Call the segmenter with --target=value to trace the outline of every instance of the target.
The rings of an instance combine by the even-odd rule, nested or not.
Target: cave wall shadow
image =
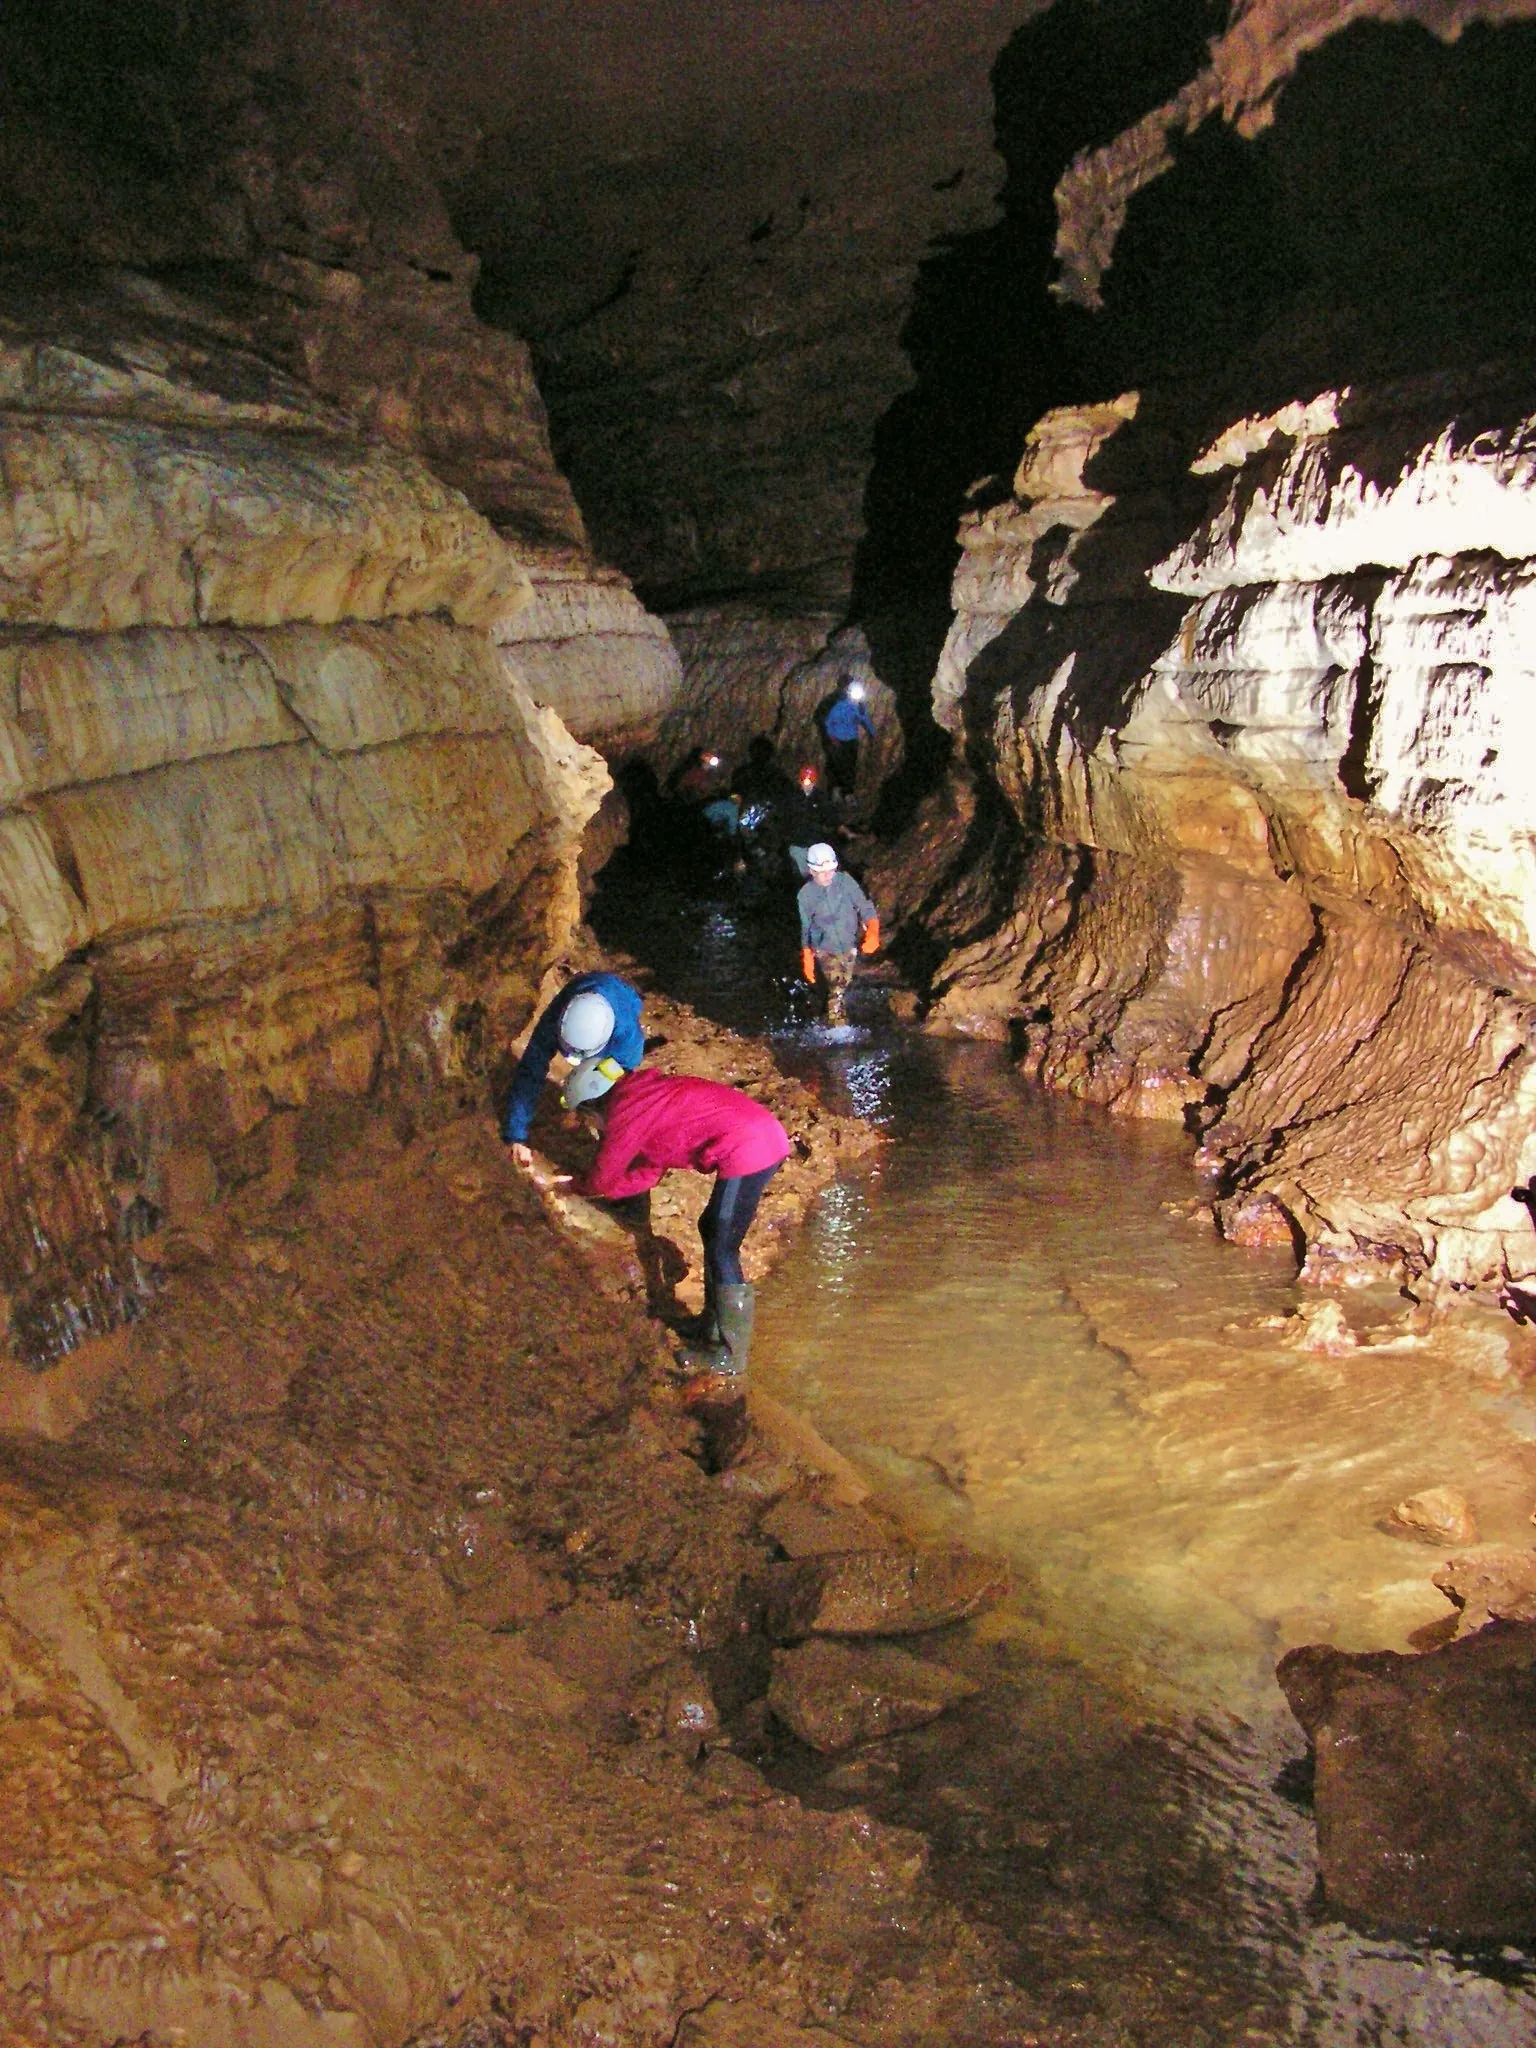
[[[877,424],[851,612],[868,637],[878,672],[896,691],[907,742],[907,766],[882,809],[881,826],[897,831],[944,769],[950,741],[932,722],[928,688],[948,624],[958,521],[967,504],[1006,496],[1029,426],[1048,408],[1152,388],[1170,396],[1193,440],[1237,417],[1343,382],[1376,382],[1536,353],[1536,23],[1470,27],[1449,46],[1415,26],[1353,25],[1306,57],[1280,97],[1274,126],[1249,143],[1216,118],[1174,143],[1174,166],[1134,199],[1094,314],[1053,298],[1054,183],[1077,152],[1101,146],[1196,75],[1227,10],[1200,0],[1060,0],[1012,36],[992,68],[997,149],[1006,167],[1001,219],[981,231],[937,242],[921,266],[901,340],[915,380]]]

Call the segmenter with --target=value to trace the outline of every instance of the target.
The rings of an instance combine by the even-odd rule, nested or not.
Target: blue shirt
[[[616,1025],[606,1045],[595,1056],[611,1057],[629,1072],[639,1068],[644,1055],[644,1035],[641,1024],[642,997],[630,984],[607,972],[593,972],[580,975],[568,982],[537,1021],[514,1075],[503,1120],[502,1135],[506,1143],[525,1143],[551,1062],[559,1047],[559,1025],[567,1007],[574,997],[588,991],[602,995],[613,1009]]]
[[[873,738],[875,729],[862,704],[843,693],[836,698],[825,714],[823,728],[828,738],[840,742],[857,739],[861,730]]]

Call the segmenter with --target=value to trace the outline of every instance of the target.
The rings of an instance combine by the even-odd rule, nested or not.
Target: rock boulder
[[[1291,1651],[1276,1675],[1314,1750],[1319,1858],[1325,1891],[1338,1912],[1371,1928],[1474,1942],[1527,1941],[1536,1931],[1536,1625],[1495,1623],[1468,1638],[1419,1657],[1380,1652],[1357,1656],[1315,1645]]]
[[[797,1737],[821,1752],[832,1753],[929,1722],[979,1690],[973,1681],[943,1666],[886,1645],[873,1646],[816,1639],[792,1648],[775,1650],[768,1704]]]

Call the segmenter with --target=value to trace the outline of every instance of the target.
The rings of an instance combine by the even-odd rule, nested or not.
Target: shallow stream
[[[1007,1607],[947,1640],[942,1653],[988,1681],[980,1703],[919,1733],[836,1762],[787,1753],[778,1774],[808,1799],[858,1803],[931,1837],[936,1880],[997,1930],[1053,2020],[1092,2042],[1486,2045],[1536,2042],[1536,1975],[1519,1952],[1468,1958],[1351,1932],[1319,1901],[1300,1735],[1272,1678],[1277,1656],[1300,1641],[1405,1650],[1440,1638],[1450,1611],[1430,1579],[1445,1553],[1387,1534],[1379,1523],[1394,1502],[1431,1484],[1459,1486],[1474,1503],[1484,1540],[1528,1544],[1536,1483],[1536,1387],[1526,1393],[1502,1317],[1478,1314],[1428,1342],[1408,1328],[1404,1299],[1385,1289],[1343,1298],[1358,1348],[1335,1357],[1289,1348],[1298,1291],[1291,1257],[1227,1246],[1198,1215],[1189,1140],[1166,1127],[1122,1122],[1028,1088],[997,1047],[935,1041],[889,1023],[879,988],[855,989],[852,1028],[829,1033],[796,980],[791,890],[737,884],[691,894],[619,865],[593,913],[602,936],[646,961],[670,990],[735,1028],[770,1032],[783,1064],[889,1133],[878,1162],[831,1188],[762,1294],[754,1374],[810,1417],[908,1520],[1008,1558],[1018,1587]]]

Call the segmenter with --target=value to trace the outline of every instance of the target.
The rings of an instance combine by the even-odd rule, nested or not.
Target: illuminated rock
[[[534,700],[486,629],[513,616],[532,592],[524,560],[416,455],[363,439],[333,410],[262,361],[245,333],[151,287],[148,303],[123,281],[82,284],[28,353],[26,292],[5,301],[0,363],[13,402],[0,431],[12,491],[0,530],[0,868],[0,1037],[6,1082],[0,1113],[0,1282],[13,1350],[34,1368],[139,1312],[150,1293],[134,1234],[267,1170],[273,1117],[322,1096],[397,1089],[421,1114],[483,1093],[488,1066],[523,1021],[577,910],[575,867],[582,831],[609,781],[601,762]]]
[[[948,928],[959,942],[939,973],[936,1027],[1015,1035],[1028,1073],[1119,1112],[1192,1120],[1232,1190],[1216,1207],[1229,1236],[1310,1246],[1309,1274],[1398,1261],[1434,1288],[1519,1278],[1536,1268],[1536,1239],[1508,1190],[1536,1167],[1536,1065],[1529,1044],[1536,989],[1536,812],[1524,766],[1532,747],[1531,591],[1536,585],[1536,477],[1528,450],[1536,395],[1517,373],[1312,396],[1222,431],[1182,470],[1169,467],[1169,424],[1130,402],[1051,415],[1033,434],[1015,499],[967,523],[957,602],[1020,608],[960,612],[934,694],[1022,828],[1003,895],[981,888],[988,936],[969,941],[980,899],[954,886]],[[1040,451],[1072,451],[1037,482]]]
[[[849,1644],[820,1639],[776,1652],[767,1703],[801,1740],[823,1753],[832,1753],[927,1723],[979,1690],[975,1683],[948,1668],[891,1647]]]

